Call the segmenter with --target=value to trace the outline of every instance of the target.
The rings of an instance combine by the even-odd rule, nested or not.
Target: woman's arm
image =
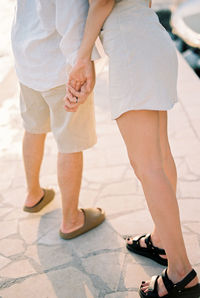
[[[90,0],[90,6],[86,23],[85,28],[83,39],[77,56],[77,60],[75,65],[72,69],[70,73],[68,84],[68,91],[65,100],[65,106],[67,111],[70,111],[70,109],[73,109],[86,100],[88,96],[91,92],[94,87],[95,81],[95,75],[93,63],[91,60],[92,51],[96,40],[103,25],[106,19],[112,10],[115,4],[115,0]],[[76,103],[77,101],[75,97],[78,97],[78,104]],[[75,89],[81,92],[75,92],[74,88]]]
[[[83,60],[87,59],[91,59],[91,55],[95,42],[104,23],[106,19],[112,10],[114,6],[115,0],[90,0],[90,6],[86,23],[84,35],[78,55],[78,59],[77,60],[83,59]]]

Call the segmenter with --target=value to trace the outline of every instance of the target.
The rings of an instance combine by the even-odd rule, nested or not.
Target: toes
[[[145,293],[149,292],[148,291],[149,286],[149,282],[147,281],[145,282],[144,280],[141,285],[141,290]]]
[[[148,292],[148,287],[142,287],[141,289],[144,293]]]
[[[149,285],[149,283],[147,282],[143,282],[145,283],[142,283],[141,287],[144,288],[148,287]]]
[[[140,246],[146,248],[147,246],[145,242],[144,237],[140,239]]]
[[[128,244],[131,244],[129,245],[133,244],[133,238],[129,237],[126,239],[126,240]]]

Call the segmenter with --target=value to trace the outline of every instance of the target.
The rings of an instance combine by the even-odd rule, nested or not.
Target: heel
[[[198,284],[195,286],[187,289],[183,289],[185,290],[180,294],[180,298],[200,298],[200,284]]]

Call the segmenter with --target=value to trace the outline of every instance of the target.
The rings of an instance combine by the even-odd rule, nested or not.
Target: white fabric
[[[170,110],[177,101],[177,56],[175,47],[168,33],[160,23],[156,14],[149,6],[149,0],[123,0],[117,2],[113,10],[103,26],[100,37],[105,51],[109,58],[109,89],[111,104],[112,119],[116,119],[124,113],[131,110]]]
[[[66,83],[68,70],[74,64],[83,35],[86,20],[88,11],[88,0],[17,0],[17,5],[12,30],[12,43],[16,66],[16,71],[20,82],[29,87],[35,90],[44,91]],[[92,58],[94,60],[100,57],[96,48],[94,48]]]

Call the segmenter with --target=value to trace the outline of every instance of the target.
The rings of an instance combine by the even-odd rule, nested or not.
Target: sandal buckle
[[[180,295],[182,292],[183,291],[177,288],[177,284],[174,284],[173,287],[176,293],[177,291]]]

